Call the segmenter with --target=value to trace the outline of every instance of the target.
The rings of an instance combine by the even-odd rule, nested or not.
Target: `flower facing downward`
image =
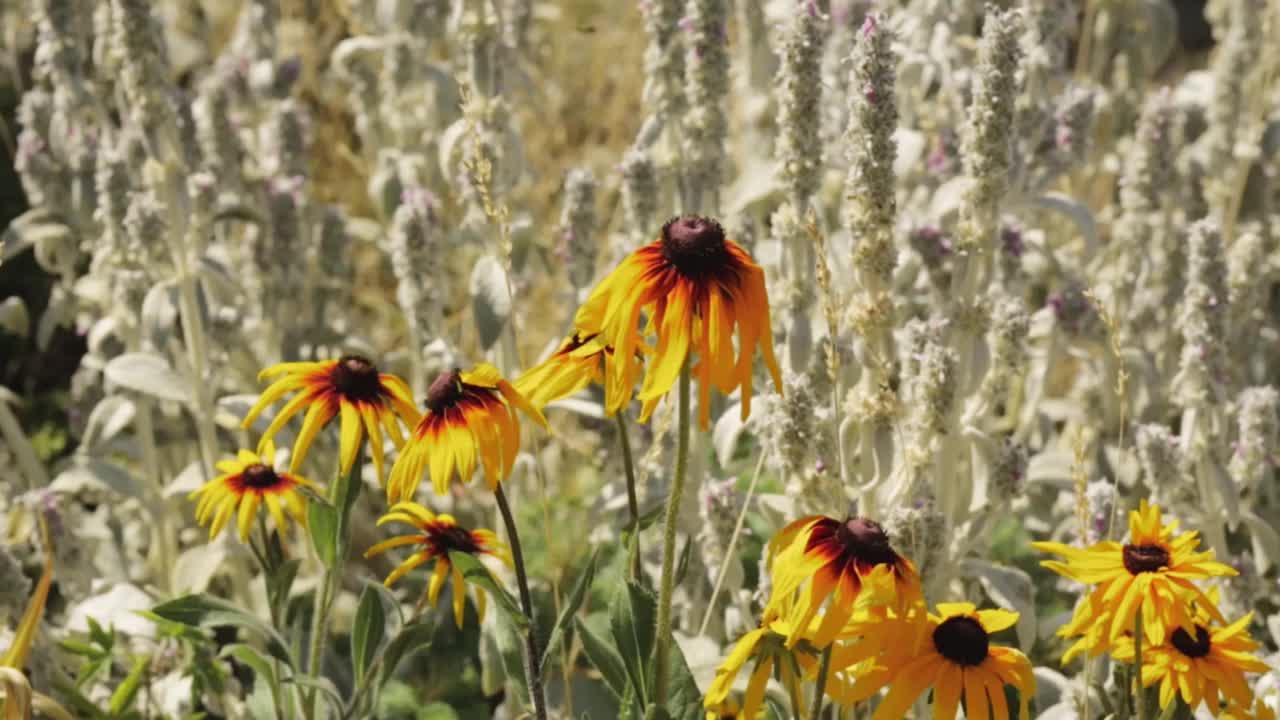
[[[575,328],[584,335],[598,334],[605,344],[616,349],[610,371],[620,388],[618,408],[630,400],[631,387],[626,381],[638,374],[636,329],[643,311],[649,315],[644,335],[655,334],[658,342],[640,392],[642,422],[649,417],[658,400],[672,388],[691,353],[697,351],[691,374],[699,381],[699,423],[706,430],[710,419],[710,393],[713,385],[724,394],[741,387],[742,418],[748,417],[752,392],[753,360],[758,347],[780,393],[783,386],[774,353],[764,272],[741,247],[726,238],[720,225],[707,217],[687,216],[667,221],[658,240],[632,253],[595,288],[575,318]],[[737,329],[736,357],[733,337]]]
[[[1111,648],[1126,630],[1133,628],[1136,614],[1140,611],[1145,639],[1151,647],[1164,642],[1173,627],[1192,628],[1190,609],[1192,602],[1219,622],[1223,620],[1214,603],[1194,584],[1193,580],[1238,574],[1230,566],[1214,561],[1214,551],[1195,552],[1199,542],[1198,533],[1191,531],[1174,536],[1178,522],[1162,525],[1160,508],[1142,500],[1139,509],[1130,514],[1130,538],[1128,543],[1105,541],[1080,549],[1053,542],[1038,542],[1031,544],[1039,550],[1063,556],[1067,562],[1043,561],[1042,565],[1078,582],[1097,585],[1077,607],[1072,619],[1057,632],[1062,637],[1083,636],[1064,654],[1064,664],[1083,650],[1095,656]]]
[[[469,372],[454,370],[440,374],[430,386],[426,399],[427,411],[413,430],[391,472],[387,490],[391,503],[411,499],[415,494],[424,471],[429,471],[436,494],[446,494],[455,472],[464,483],[472,477],[479,461],[490,490],[495,489],[510,473],[518,453],[520,434],[517,409],[547,428],[543,414],[490,365],[482,362]]]
[[[1270,666],[1252,654],[1261,645],[1249,636],[1248,627],[1253,618],[1253,612],[1226,626],[1213,626],[1206,613],[1201,612],[1195,620],[1192,632],[1176,626],[1161,644],[1145,648],[1143,652],[1142,684],[1146,687],[1159,683],[1160,708],[1167,708],[1177,694],[1193,711],[1203,702],[1207,703],[1211,712],[1218,714],[1221,699],[1247,708],[1254,697],[1244,676],[1245,672],[1267,672]],[[1134,649],[1131,637],[1122,637],[1116,644],[1114,654],[1117,660],[1134,662]]]
[[[382,445],[383,429],[398,448],[405,441],[399,423],[411,428],[420,418],[407,385],[398,376],[380,372],[372,362],[362,356],[348,355],[337,360],[282,363],[263,370],[258,379],[282,376],[267,387],[241,424],[246,430],[266,407],[288,393],[298,392],[277,414],[262,436],[262,443],[268,442],[292,417],[306,408],[307,412],[294,445],[289,472],[296,472],[318,432],[336,416],[340,416],[340,472],[348,473],[353,465],[365,431],[369,434],[371,454],[380,483],[384,478]]]
[[[435,515],[423,506],[410,502],[402,502],[395,505],[376,522],[380,526],[388,522],[400,522],[413,526],[419,532],[394,537],[376,544],[365,552],[366,559],[395,547],[414,546],[419,548],[387,576],[384,583],[388,587],[412,570],[428,562],[435,561],[426,597],[432,608],[436,606],[441,588],[451,575],[453,583],[453,612],[456,626],[461,628],[463,624],[466,591],[465,580],[457,568],[451,564],[449,551],[463,552],[478,557],[486,555],[495,557],[510,567],[512,562],[509,550],[492,531],[484,529],[469,530],[459,525],[450,514]],[[477,616],[483,622],[486,606],[486,596],[483,589],[475,587]]]
[[[880,524],[864,518],[852,518],[842,521],[823,516],[812,516],[795,521],[779,532],[769,545],[773,589],[769,606],[776,610],[796,592],[794,625],[805,628],[829,597],[830,601],[812,640],[816,646],[823,647],[832,641],[858,610],[874,606],[892,607],[905,615],[912,606],[922,602],[920,579],[912,563],[895,552]]]
[[[1003,610],[977,610],[972,603],[940,603],[937,607],[939,615],[928,615],[926,629],[929,641],[922,644],[921,651],[910,656],[900,654],[881,677],[891,683],[889,691],[873,716],[873,720],[894,720],[905,717],[913,702],[929,688],[933,688],[933,716],[939,720],[954,720],[962,698],[968,720],[1009,720],[1009,711],[1004,691],[1004,685],[1012,685],[1019,691],[1021,700],[1019,718],[1029,717],[1029,701],[1035,690],[1035,681],[1030,661],[1018,650],[991,644],[990,635],[1013,626],[1018,621],[1019,613]],[[892,637],[881,640],[882,647],[895,644]],[[887,623],[881,631],[893,632],[896,625]]]
[[[304,498],[298,489],[302,487],[318,490],[312,482],[289,472],[278,472],[272,466],[273,446],[267,442],[260,457],[247,450],[240,450],[235,460],[220,460],[215,468],[222,473],[192,493],[189,498],[193,500],[200,498],[195,512],[198,524],[203,525],[211,520],[209,539],[211,540],[219,534],[233,515],[237,513],[237,526],[240,539],[247,542],[254,520],[261,505],[266,505],[278,531],[283,535],[288,528],[288,517],[292,517],[299,525],[306,526],[306,508]]]
[[[761,712],[768,681],[776,668],[783,686],[797,708],[799,704],[803,676],[817,665],[818,654],[812,644],[806,642],[798,647],[789,646],[790,638],[809,639],[812,635],[812,626],[804,633],[792,632],[797,627],[781,617],[766,610],[760,627],[747,633],[740,638],[718,668],[704,698],[704,706],[708,719],[721,717],[729,707],[737,711],[732,717],[745,718],[756,718]],[[732,699],[731,692],[741,669],[751,661],[755,662],[740,706]]]
[[[603,382],[605,386],[605,406],[611,415],[626,404],[635,381],[634,374],[617,381],[613,373],[604,373],[605,364],[612,362],[613,348],[603,342],[598,334],[586,335],[576,332],[561,343],[558,349],[547,358],[525,372],[513,382],[513,386],[535,407],[542,408],[551,402],[577,393],[593,382]],[[632,373],[638,371],[639,365],[632,365]]]

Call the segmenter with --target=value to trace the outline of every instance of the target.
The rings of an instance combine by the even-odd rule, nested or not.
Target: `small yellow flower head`
[[[1105,541],[1081,549],[1054,542],[1038,542],[1031,544],[1037,549],[1064,557],[1067,562],[1045,561],[1041,565],[1075,581],[1096,586],[1077,607],[1072,619],[1057,632],[1062,637],[1081,637],[1063,657],[1064,664],[1084,650],[1093,656],[1111,649],[1126,630],[1133,629],[1137,613],[1141,612],[1145,639],[1151,647],[1164,642],[1173,627],[1191,628],[1192,624],[1191,606],[1200,607],[1218,622],[1224,622],[1215,604],[1196,584],[1195,580],[1238,574],[1232,567],[1213,560],[1213,550],[1198,552],[1199,536],[1194,530],[1176,535],[1178,523],[1162,524],[1160,508],[1142,500],[1139,509],[1130,513],[1130,538],[1128,543]]]
[[[290,472],[296,472],[319,431],[336,417],[340,417],[340,473],[348,473],[354,463],[365,433],[370,437],[370,452],[380,483],[384,479],[383,431],[399,448],[405,440],[400,425],[411,428],[420,418],[407,385],[396,375],[380,372],[369,359],[350,354],[334,361],[282,363],[262,370],[259,380],[281,376],[266,388],[242,422],[242,427],[248,429],[265,408],[288,393],[297,393],[276,415],[264,433],[260,445],[268,442],[295,415],[306,409],[306,414],[294,445],[290,465]]]
[[[219,461],[215,466],[222,474],[191,493],[190,500],[200,499],[195,512],[197,521],[201,526],[210,521],[210,541],[219,534],[233,515],[237,515],[238,534],[242,541],[247,541],[259,508],[265,503],[278,531],[283,535],[287,532],[289,516],[305,528],[307,515],[304,496],[298,489],[302,487],[318,490],[314,484],[298,475],[275,470],[273,464],[274,447],[268,440],[260,456],[248,450],[240,450],[236,458]]]
[[[390,586],[412,570],[426,563],[434,561],[434,570],[428,586],[427,599],[432,607],[436,606],[442,586],[451,576],[453,583],[453,614],[457,627],[463,627],[466,592],[466,584],[461,572],[452,566],[449,556],[450,551],[464,552],[477,557],[488,556],[496,557],[510,567],[512,562],[509,549],[492,531],[485,529],[468,530],[447,514],[436,515],[426,508],[413,502],[400,502],[376,522],[380,526],[389,522],[399,522],[413,526],[417,532],[388,539],[373,546],[366,551],[365,557],[371,557],[396,547],[412,546],[418,549],[388,575],[384,584]],[[483,620],[486,609],[486,596],[483,589],[475,587],[478,617]]]

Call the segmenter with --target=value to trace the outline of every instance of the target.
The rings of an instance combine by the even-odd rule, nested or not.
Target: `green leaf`
[[[109,707],[112,716],[119,716],[131,707],[137,695],[144,677],[149,667],[150,661],[150,656],[144,656],[136,659],[129,673],[112,694]]]
[[[351,651],[352,665],[356,683],[360,685],[384,637],[386,619],[382,599],[370,583],[362,591],[352,628],[351,639]]]
[[[649,696],[650,679],[646,670],[653,653],[656,618],[656,599],[652,593],[632,581],[628,580],[619,586],[610,605],[610,627],[614,642],[624,663],[628,675],[643,706],[647,708]]]
[[[688,570],[694,538],[689,535],[678,557],[676,567],[673,576],[673,586],[679,586],[683,580]]]
[[[586,656],[597,670],[610,690],[620,699],[626,695],[629,686],[623,660],[614,647],[597,633],[581,618],[575,618],[575,626]]]
[[[98,658],[106,653],[97,646],[70,638],[67,638],[59,641],[59,646],[64,650],[73,654],[79,655],[91,658]]]
[[[522,633],[529,631],[529,620],[524,615],[516,601],[492,576],[487,569],[473,555],[459,551],[449,551],[449,558],[451,563],[462,575],[465,580],[479,586],[485,590],[496,600],[496,604],[503,613],[510,618],[518,631]],[[464,588],[454,588],[453,592],[464,592]]]
[[[286,644],[274,628],[230,603],[204,594],[195,594],[181,597],[154,607],[150,613],[163,619],[192,627],[209,628],[219,626],[232,626],[245,629],[264,640],[269,653],[293,669],[295,664]]]
[[[302,687],[318,690],[330,703],[336,711],[338,717],[341,717],[344,709],[344,702],[334,683],[327,678],[322,677],[316,678],[305,675],[294,675],[287,678],[283,678],[280,682],[295,684]]]
[[[525,643],[521,633],[507,615],[501,614],[495,618],[493,637],[508,681],[507,687],[515,692],[518,706],[526,710],[532,709],[532,704],[523,663],[524,659]]]
[[[315,502],[311,502],[308,507],[308,525],[313,545],[326,568],[332,569],[336,563],[338,552],[339,518],[337,509],[331,505]]]
[[[668,670],[668,681],[669,695],[665,709],[673,720],[704,720],[705,712],[703,705],[703,696],[689,669],[682,651],[673,636],[670,642],[670,660]]]
[[[101,647],[106,651],[110,651],[114,647],[115,635],[114,627],[108,631],[103,629],[101,625],[92,617],[86,617],[89,626],[90,634],[90,639]]]
[[[388,680],[393,676],[402,659],[426,648],[430,644],[433,628],[430,623],[423,621],[417,621],[404,626],[388,643],[382,657],[381,678],[381,684],[385,685]]]
[[[75,717],[87,720],[108,720],[108,716],[103,712],[76,687],[54,676],[52,680],[52,686],[57,692],[62,703],[75,713]]]
[[[591,555],[561,611],[560,615],[551,631],[547,644],[540,662],[541,671],[545,674],[551,660],[559,649],[562,641],[568,639],[573,626],[573,618],[584,602],[594,577],[600,553],[600,547]]]
[[[275,616],[284,617],[292,586],[297,574],[301,561],[295,558],[282,561],[274,565],[272,574],[266,578],[266,587],[269,603],[274,610]]]

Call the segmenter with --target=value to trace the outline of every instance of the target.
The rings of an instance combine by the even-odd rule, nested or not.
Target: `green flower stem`
[[[1143,663],[1143,628],[1141,603],[1135,613],[1134,626],[1134,643],[1133,688],[1136,700],[1136,714],[1137,720],[1152,720],[1149,710],[1145,691],[1143,687],[1141,678]]]
[[[629,575],[631,579],[638,580],[640,575],[639,524],[640,517],[637,494],[637,483],[632,452],[629,440],[627,424],[624,415],[624,411],[619,411],[615,416],[623,457],[626,480],[629,513],[632,532],[629,542]]]
[[[533,604],[527,578],[526,569],[516,524],[501,484],[495,487],[495,497],[506,528],[514,566],[522,608],[529,623],[529,630],[525,633],[526,649],[524,660],[530,697],[534,705],[534,713],[537,720],[546,720],[547,716],[543,682],[541,675],[540,664],[541,655],[538,648],[537,629]]]
[[[667,698],[670,643],[672,632],[672,599],[674,579],[675,551],[678,518],[687,470],[690,438],[690,369],[687,357],[680,373],[678,403],[678,429],[677,450],[674,473],[665,512],[660,585],[657,611],[655,653],[655,684],[654,703],[659,707],[665,706]]]
[[[810,713],[810,720],[818,720],[822,713],[827,677],[830,671],[833,648],[833,644],[828,644],[822,654],[818,675],[816,680],[815,691]]]

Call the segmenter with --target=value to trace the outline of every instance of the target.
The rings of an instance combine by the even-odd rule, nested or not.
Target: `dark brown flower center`
[[[246,467],[242,472],[243,482],[247,487],[258,489],[266,489],[274,486],[279,482],[279,478],[275,471],[269,466],[260,463],[256,463]]]
[[[381,398],[382,388],[378,368],[369,360],[361,356],[350,355],[340,358],[331,373],[331,380],[334,387],[342,396],[353,401],[376,402]]]
[[[933,632],[933,642],[938,652],[950,661],[963,666],[978,666],[985,660],[989,651],[989,636],[980,623],[975,619],[963,616],[946,618]]]
[[[1168,549],[1158,545],[1139,545],[1125,544],[1122,551],[1123,563],[1127,571],[1132,575],[1155,572],[1167,567],[1170,559]]]
[[[480,546],[476,543],[471,533],[463,527],[455,525],[437,525],[431,529],[428,536],[431,544],[445,554],[451,551],[458,551],[474,553],[480,550]]]
[[[864,565],[893,564],[898,560],[898,556],[891,546],[888,536],[879,524],[866,518],[854,517],[847,520],[836,529],[835,537],[844,550],[843,554]]]
[[[1177,650],[1187,657],[1193,658],[1204,657],[1209,653],[1211,644],[1210,634],[1204,626],[1196,625],[1196,635],[1194,639],[1181,626],[1172,633],[1171,642]]]
[[[712,274],[724,266],[728,259],[723,228],[715,220],[699,216],[682,216],[670,220],[662,227],[661,244],[664,258],[684,275],[696,279]]]
[[[461,370],[455,369],[440,374],[429,386],[425,403],[431,412],[440,412],[450,407],[458,401],[462,395]]]

